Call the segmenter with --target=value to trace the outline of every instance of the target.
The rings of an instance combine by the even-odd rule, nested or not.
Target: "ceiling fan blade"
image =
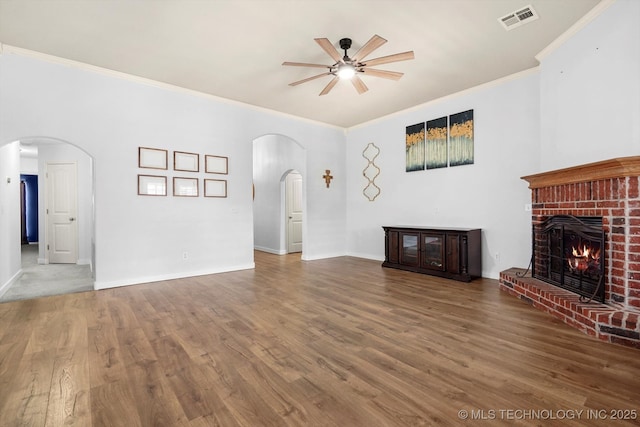
[[[336,75],[328,84],[319,95],[321,96],[324,95],[328,94],[331,89],[338,83],[339,79],[338,75],[337,77]]]
[[[405,74],[400,72],[382,70],[367,68],[363,68],[362,73],[363,71],[364,75],[384,78],[394,80],[398,80]]]
[[[369,90],[368,89],[368,88],[362,80],[356,75],[354,75],[351,79],[351,81],[354,86],[359,94],[361,94]]]
[[[376,49],[383,45],[387,40],[375,34],[368,42],[363,45],[353,57],[353,60],[357,62],[360,61],[367,56]]]
[[[341,55],[338,51],[328,39],[324,38],[315,38],[315,40],[320,46],[334,61],[339,62],[343,62],[343,59]]]
[[[319,64],[306,63],[294,62],[283,62],[282,65],[285,66],[298,66],[305,67],[324,68],[331,68],[331,66]]]
[[[360,61],[366,66],[372,66],[377,65],[414,59],[414,51],[406,51],[408,52],[399,53],[382,57],[377,58],[365,61]]]
[[[317,75],[301,80],[294,82],[289,84],[289,86],[294,86],[311,81],[331,74],[331,73],[326,72],[328,73],[324,73]]]

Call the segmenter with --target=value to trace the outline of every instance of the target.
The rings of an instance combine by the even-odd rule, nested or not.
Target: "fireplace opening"
[[[605,294],[603,281],[604,273],[604,233],[602,223],[602,217],[578,217],[566,215],[557,215],[548,218],[542,222],[533,224],[533,251],[532,276],[585,297],[604,303]]]

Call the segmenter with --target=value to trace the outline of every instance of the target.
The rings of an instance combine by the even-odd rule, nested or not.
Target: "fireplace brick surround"
[[[553,215],[601,216],[605,235],[605,302],[581,303],[579,295],[531,277],[530,273],[522,276],[524,269],[513,268],[500,273],[500,288],[505,291],[550,314],[585,333],[605,341],[640,348],[640,156],[613,159],[524,177],[532,191],[532,227]]]

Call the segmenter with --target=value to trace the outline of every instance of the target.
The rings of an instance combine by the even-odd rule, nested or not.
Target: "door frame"
[[[21,242],[22,245],[28,244],[27,234],[27,230],[26,201],[26,183],[20,178],[20,208]]]

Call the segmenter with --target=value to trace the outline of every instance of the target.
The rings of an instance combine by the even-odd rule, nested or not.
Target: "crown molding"
[[[477,91],[499,86],[507,82],[519,79],[539,72],[539,65],[510,75],[457,92],[414,106],[365,122],[353,126],[348,128],[347,131],[351,131],[363,127],[382,121],[387,120],[393,117],[409,113],[423,109],[435,104],[441,103],[448,100],[457,98],[468,95]]]

